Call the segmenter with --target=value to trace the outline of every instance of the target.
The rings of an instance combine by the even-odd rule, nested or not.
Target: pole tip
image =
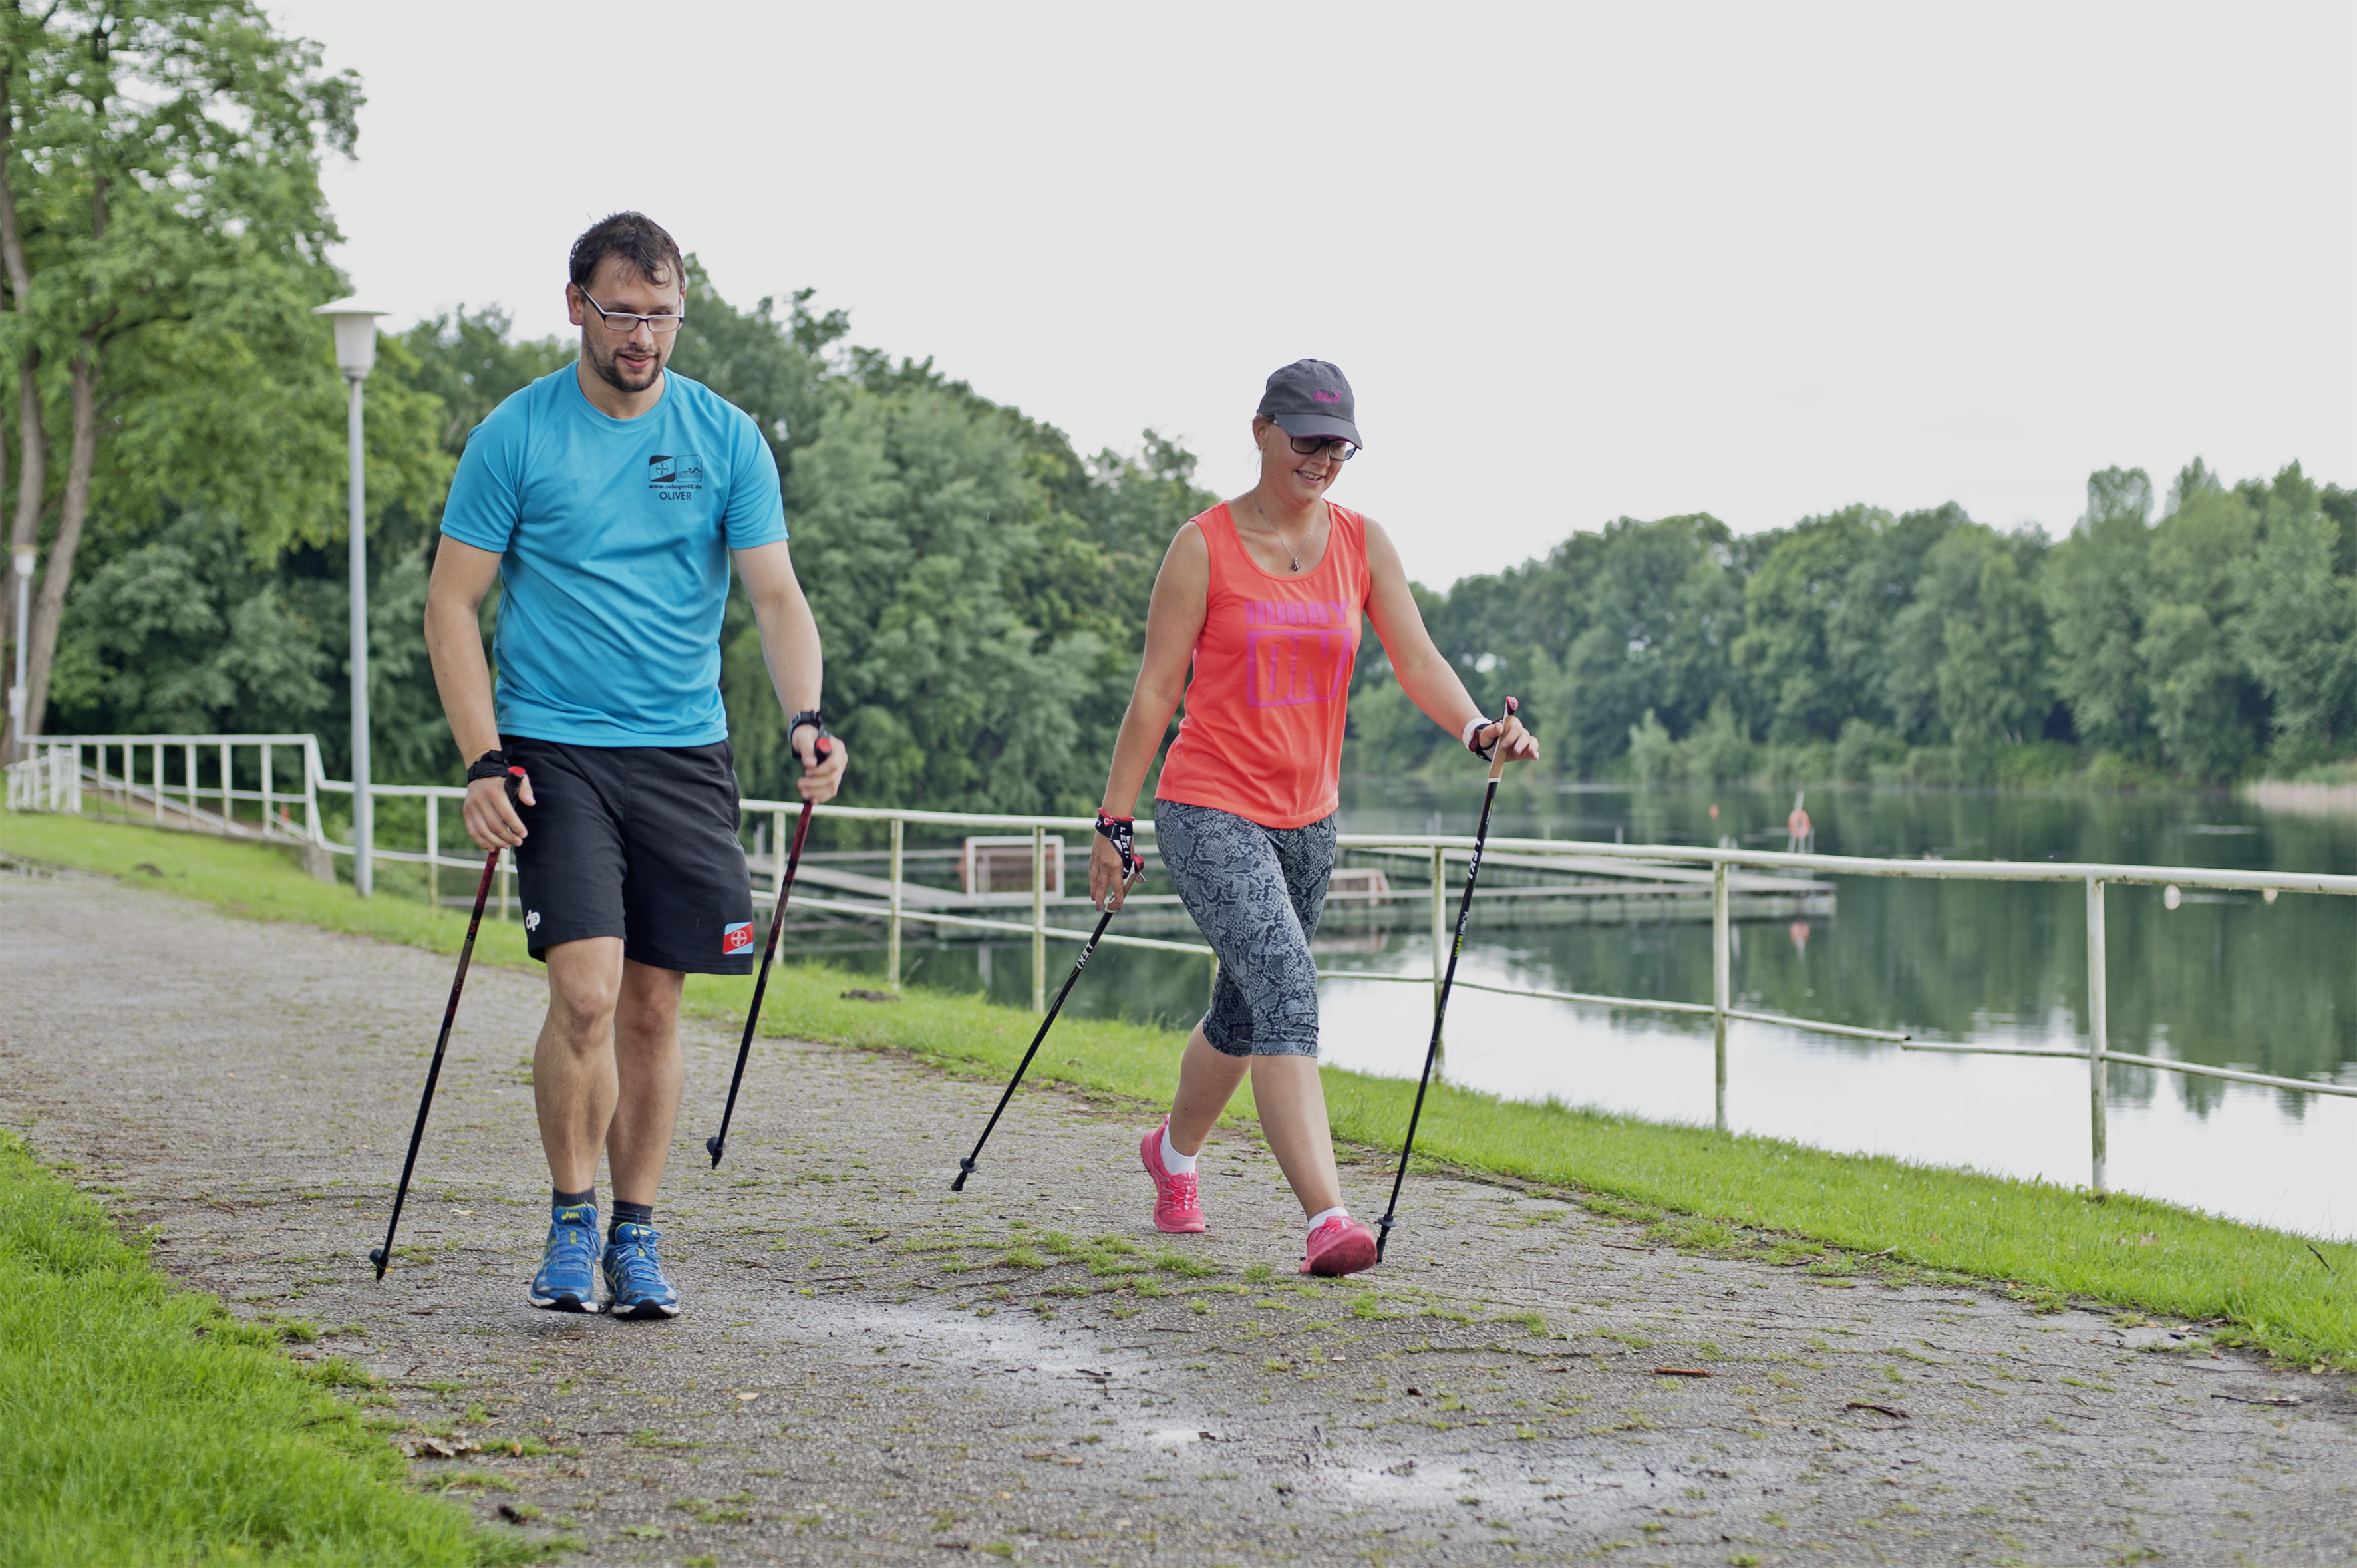
[[[386,1251],[381,1247],[371,1249],[368,1255],[369,1261],[374,1267],[377,1279],[382,1280],[386,1270],[388,1260]]]
[[[712,1165],[716,1168],[720,1162],[725,1149],[725,1142],[716,1134],[706,1139],[705,1145],[710,1157]]]

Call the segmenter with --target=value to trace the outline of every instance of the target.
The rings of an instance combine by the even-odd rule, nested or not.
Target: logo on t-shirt
[[[699,454],[655,455],[649,459],[649,482],[660,499],[693,499],[702,488],[704,481],[703,463]]]
[[[721,950],[724,956],[751,950],[754,941],[753,928],[750,922],[725,923]]]

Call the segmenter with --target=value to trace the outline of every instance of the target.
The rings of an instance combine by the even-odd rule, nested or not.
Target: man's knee
[[[612,989],[584,986],[552,991],[549,1011],[554,1034],[573,1048],[585,1049],[602,1045],[610,1037],[617,1005]]]
[[[677,997],[625,997],[619,1005],[615,1017],[615,1034],[618,1044],[639,1049],[662,1049],[675,1041],[678,1007]]]
[[[618,1047],[662,1050],[674,1042],[684,975],[632,962],[625,965],[614,1021]]]
[[[548,1015],[554,1034],[577,1049],[602,1044],[610,1037],[621,989],[619,964],[599,961],[605,955],[594,951],[568,950],[591,948],[592,943],[566,944],[549,952],[550,1003]]]

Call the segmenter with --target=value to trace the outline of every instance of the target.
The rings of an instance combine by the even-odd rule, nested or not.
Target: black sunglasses
[[[1298,455],[1312,456],[1323,451],[1339,461],[1347,462],[1352,458],[1360,449],[1357,445],[1343,437],[1300,437],[1287,435],[1293,450]]]

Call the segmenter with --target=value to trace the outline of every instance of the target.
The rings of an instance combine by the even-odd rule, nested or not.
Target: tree
[[[815,438],[797,454],[791,489],[796,553],[827,650],[826,708],[860,758],[863,789],[886,801],[957,801],[985,810],[1077,809],[1101,780],[1103,757],[1081,755],[1075,709],[1098,674],[1100,646],[1083,632],[1051,645],[1015,612],[1008,594],[1027,555],[1039,548],[1048,501],[1011,420],[942,387],[920,385],[884,393],[845,388]],[[772,750],[781,719],[741,639],[731,677],[732,728],[755,749]]]
[[[5,321],[5,350],[68,415],[67,463],[31,629],[27,727],[40,729],[58,635],[93,499],[102,436],[143,449],[135,475],[173,470],[194,489],[231,488],[248,509],[300,536],[324,534],[334,487],[316,463],[267,460],[288,441],[317,444],[317,426],[285,413],[335,391],[323,327],[304,315],[339,282],[324,253],[337,236],[317,187],[320,147],[350,152],[359,99],[355,78],[322,73],[317,46],[279,37],[249,0],[195,6],[143,0],[119,5],[67,0],[39,17],[13,16],[21,52],[6,160],[0,167],[0,238],[16,308]],[[309,358],[315,386],[276,371]]]
[[[1858,711],[1863,694],[1846,678],[1853,672],[1835,659],[1833,628],[1849,594],[1856,590],[1855,574],[1874,536],[1889,521],[1888,515],[1855,506],[1827,516],[1807,519],[1784,532],[1744,585],[1744,630],[1733,642],[1732,656],[1761,703],[1770,739],[1834,738],[1845,718]]]
[[[1741,628],[1742,588],[1728,569],[1729,529],[1706,513],[1644,522],[1624,517],[1604,529],[1589,580],[1571,585],[1590,601],[1590,622],[1569,647],[1564,668],[1580,699],[1563,742],[1582,772],[1620,755],[1629,731],[1651,707],[1672,734],[1690,731],[1701,723],[1714,697],[1731,692],[1736,681],[1728,650]]]
[[[1926,599],[1942,605],[1942,659],[1935,674],[1938,714],[1952,742],[1976,756],[2038,738],[2050,701],[2046,686],[2047,645],[2043,611],[2021,563],[2025,555],[2034,560],[2041,542],[2030,535],[2003,541],[1984,529],[1956,531],[1933,550],[1926,572],[1935,585]]]
[[[2240,772],[2264,742],[2266,697],[2233,645],[2233,626],[2243,611],[2237,593],[2237,571],[2256,549],[2258,515],[2243,497],[2221,486],[2198,458],[2183,471],[2172,489],[2171,510],[2153,532],[2150,556],[2151,599],[2137,648],[2150,697],[2152,725],[2168,761],[2198,780],[2224,780]]]
[[[2271,703],[2271,746],[2277,766],[2293,768],[2329,759],[2352,735],[2352,697],[2357,697],[2357,652],[2350,639],[2357,622],[2357,601],[2349,580],[2333,573],[2340,536],[2338,524],[2319,509],[2317,490],[2294,464],[2264,490],[2259,543],[2255,553],[2236,563],[2232,581],[2245,608],[2233,623],[2232,643]]]
[[[2090,475],[2087,510],[2069,539],[2056,549],[2045,592],[2056,651],[2054,682],[2082,741],[2138,756],[2148,749],[2150,698],[2138,650],[2151,597],[2149,565],[2151,485],[2143,470],[2114,467]]]

